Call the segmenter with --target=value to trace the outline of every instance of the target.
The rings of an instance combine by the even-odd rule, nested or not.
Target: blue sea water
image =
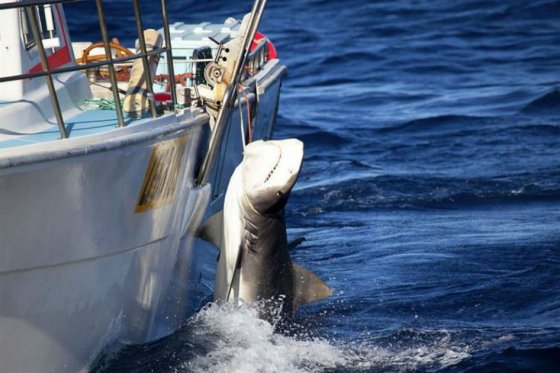
[[[297,137],[305,142],[304,168],[286,211],[290,238],[306,237],[291,254],[296,261],[319,274],[335,291],[333,298],[302,308],[287,332],[275,334],[273,325],[257,318],[254,308],[210,305],[191,318],[184,328],[158,342],[125,348],[101,367],[105,371],[252,372],[487,371],[560,371],[560,2],[552,0],[516,1],[436,0],[384,1],[270,0],[261,29],[273,40],[289,73],[283,88],[276,138]],[[239,17],[251,7],[250,1],[169,1],[172,21],[221,22],[230,15]],[[96,39],[96,19],[84,17],[78,5],[67,10],[71,30],[86,39]],[[132,15],[128,1],[106,1],[112,33],[117,35]],[[158,26],[157,2],[145,3],[146,23]]]

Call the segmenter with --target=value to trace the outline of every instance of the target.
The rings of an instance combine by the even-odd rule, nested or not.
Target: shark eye
[[[283,196],[283,195],[282,191],[277,191],[276,195],[279,197]]]

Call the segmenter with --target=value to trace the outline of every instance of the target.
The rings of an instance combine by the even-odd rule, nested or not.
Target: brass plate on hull
[[[183,136],[166,142],[158,144],[153,147],[150,158],[136,205],[135,213],[141,213],[164,205],[169,203],[173,200],[175,193],[180,169],[181,161],[187,143],[188,135]]]

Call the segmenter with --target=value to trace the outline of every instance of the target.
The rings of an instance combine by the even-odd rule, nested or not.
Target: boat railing
[[[269,51],[268,47],[269,39],[267,38],[263,38],[258,41],[257,46],[250,52],[247,58],[247,67],[250,71],[252,73],[259,71],[265,65],[269,58]]]
[[[115,66],[138,59],[142,59],[147,87],[149,93],[152,116],[157,117],[153,95],[153,90],[148,58],[151,56],[166,53],[167,66],[170,76],[174,76],[173,63],[167,6],[167,0],[161,0],[162,21],[164,33],[165,47],[154,49],[148,52],[144,35],[142,17],[139,0],[131,0],[134,8],[140,52],[126,57],[113,57],[112,53],[103,4],[103,0],[95,0],[103,45],[105,50],[106,60],[91,62],[79,65],[50,69],[40,31],[37,7],[42,5],[59,4],[78,2],[84,0],[23,0],[16,2],[0,3],[0,10],[19,8],[25,9],[28,17],[39,56],[42,71],[33,72],[3,77],[0,77],[0,83],[12,81],[45,77],[49,92],[52,106],[57,122],[61,139],[69,138],[67,133],[52,75],[98,68],[106,66],[108,70],[118,123],[118,127],[124,127],[125,123],[120,99],[115,70]],[[174,79],[170,79],[172,107],[176,106],[177,100]]]

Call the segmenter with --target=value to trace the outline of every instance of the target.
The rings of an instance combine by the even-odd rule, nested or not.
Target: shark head
[[[303,143],[295,138],[286,140],[266,141],[255,141],[246,146],[244,154],[243,171],[243,186],[250,203],[259,214],[273,214],[282,211],[287,202],[289,194],[293,187],[300,173],[303,157]]]

